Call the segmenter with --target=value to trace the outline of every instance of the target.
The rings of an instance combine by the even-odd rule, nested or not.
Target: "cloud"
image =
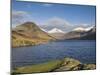
[[[14,26],[18,25],[27,21],[31,21],[31,18],[28,12],[22,11],[12,11],[12,27],[16,27]]]
[[[44,23],[45,24],[40,26],[40,27],[49,31],[50,30],[54,28],[56,28],[60,29],[64,31],[68,31],[72,29],[73,27],[69,22],[64,19],[57,17],[52,17],[52,18],[48,20]]]
[[[74,25],[70,23],[66,20],[62,18],[58,17],[53,16],[55,17],[50,18],[46,21],[45,22],[43,25],[39,25],[37,21],[37,23],[39,27],[47,31],[48,31],[54,28],[57,28],[62,30],[68,32],[74,29],[75,28],[79,27],[83,27],[86,28],[91,26],[95,26],[96,25],[85,24],[87,23],[78,24],[74,24]],[[28,21],[35,22],[36,22],[35,19],[36,18],[34,18],[30,15],[31,13],[24,11],[12,11],[12,27],[14,27]],[[37,16],[37,18],[38,18],[38,17]]]
[[[12,14],[12,19],[16,19],[15,20],[24,18],[25,15],[27,15],[27,12],[21,11],[13,11]]]
[[[70,25],[70,23],[63,19],[56,17],[54,17],[50,19],[46,22],[47,25],[51,24],[58,25]]]
[[[87,28],[92,26],[96,26],[92,24],[91,26],[91,24],[81,23],[82,24],[77,24],[74,26],[78,27],[82,27]]]
[[[56,28],[60,29],[66,32],[68,32],[74,29],[74,28],[81,27],[87,28],[91,26],[94,26],[89,24],[84,23],[80,24],[74,24],[74,25],[70,23],[66,20],[58,17],[53,17],[51,18],[44,23],[44,25],[40,25],[40,27],[47,31],[52,30],[50,29]]]
[[[48,7],[50,7],[54,5],[52,4],[46,3],[48,4],[43,4],[43,6]]]

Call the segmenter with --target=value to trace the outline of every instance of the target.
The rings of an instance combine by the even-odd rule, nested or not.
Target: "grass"
[[[49,72],[54,70],[59,67],[61,67],[59,66],[63,63],[62,62],[61,60],[56,60],[52,61],[40,64],[28,66],[15,68],[17,69],[13,71],[15,72],[12,73],[17,74],[22,74],[35,73],[45,72]]]

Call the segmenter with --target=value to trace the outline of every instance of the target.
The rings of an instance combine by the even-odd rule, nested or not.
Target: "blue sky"
[[[22,2],[13,0],[12,3],[12,20],[13,24],[11,25],[16,25],[26,21],[32,21],[38,24],[39,25],[43,25],[51,19],[56,18],[58,18],[64,20],[70,24],[71,25],[95,25],[95,15],[96,13],[95,8],[96,10],[95,6],[88,6],[76,5],[60,4],[54,4],[42,3],[26,2]],[[21,21],[22,19],[22,22]]]

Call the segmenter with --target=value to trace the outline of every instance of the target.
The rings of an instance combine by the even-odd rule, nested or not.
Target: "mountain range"
[[[84,39],[89,40],[93,40],[94,39],[95,41],[96,37],[96,30],[95,26],[93,27],[94,26],[86,28],[80,27],[78,27],[69,32],[65,32],[60,29],[56,28],[52,29],[53,30],[48,31],[48,34],[55,38],[59,40],[71,39],[75,39],[80,40],[78,39],[82,39],[86,40]]]
[[[74,39],[81,40],[81,39],[84,40],[95,40],[96,38],[96,27],[94,26],[95,27],[84,28],[80,27],[76,28],[71,31],[67,33],[60,29],[56,28],[54,28],[49,31],[47,31],[39,27],[33,22],[26,22],[22,24],[17,26],[16,27],[12,29],[12,46],[15,47],[25,46],[36,45],[45,43],[49,41],[60,40]]]

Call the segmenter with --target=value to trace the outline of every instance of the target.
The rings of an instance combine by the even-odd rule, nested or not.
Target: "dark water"
[[[79,60],[83,63],[96,63],[96,49],[95,42],[96,44],[95,40],[66,40],[68,41],[63,41],[51,42],[47,43],[47,44],[35,46],[25,47],[16,48],[12,48],[12,66],[15,67],[34,64],[40,63],[48,61],[55,59],[61,59],[65,57],[69,57],[74,58]]]

